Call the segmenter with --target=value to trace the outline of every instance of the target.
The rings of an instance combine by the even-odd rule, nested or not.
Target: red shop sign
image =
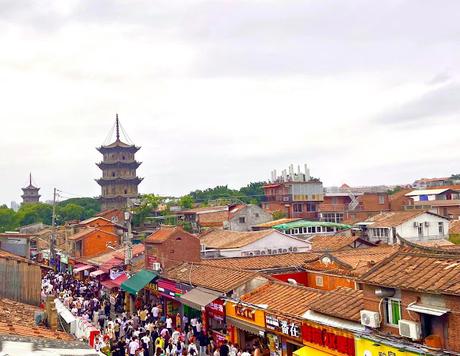
[[[355,347],[354,338],[333,334],[335,333],[331,332],[324,328],[317,328],[303,323],[302,330],[302,336],[304,341],[310,343],[314,344],[331,349],[350,356],[355,356]]]
[[[207,305],[206,307],[206,311],[207,311],[209,316],[214,317],[223,318],[225,313],[225,310],[224,303],[221,299],[217,299]]]

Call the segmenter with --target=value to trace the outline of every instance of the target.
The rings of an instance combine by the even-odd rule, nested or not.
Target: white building
[[[390,244],[394,244],[398,243],[397,235],[409,241],[420,242],[447,239],[448,237],[449,219],[445,217],[429,212],[418,210],[410,211],[398,211],[381,213],[355,225],[360,227],[363,232],[363,236],[368,238],[373,243],[381,242]]]
[[[307,252],[311,250],[311,243],[292,237],[275,230],[268,230],[248,232],[241,232],[226,230],[218,230],[217,229],[203,233],[200,238],[202,248],[201,253],[203,258],[258,256],[280,254],[286,253]]]

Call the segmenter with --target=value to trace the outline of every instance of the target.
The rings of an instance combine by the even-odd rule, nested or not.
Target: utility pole
[[[125,265],[129,267],[131,266],[132,260],[132,223],[131,225],[132,216],[131,205],[129,199],[127,201],[127,210],[126,210],[124,215],[125,219],[125,223],[127,226],[127,232],[125,236]]]
[[[50,238],[50,258],[49,260],[51,268],[52,266],[51,267],[52,260],[55,264],[56,262],[55,246],[56,234],[56,202],[57,190],[58,189],[54,188],[53,199],[52,220],[52,232]],[[56,269],[56,265],[52,268]]]

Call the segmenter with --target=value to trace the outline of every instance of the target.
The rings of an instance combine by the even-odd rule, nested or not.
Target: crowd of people
[[[195,317],[190,319],[179,314],[171,315],[164,313],[160,304],[144,304],[140,298],[136,300],[136,312],[132,313],[127,312],[124,307],[124,301],[120,293],[111,301],[108,295],[101,296],[101,286],[99,280],[78,280],[68,273],[50,271],[42,280],[42,297],[44,301],[49,294],[58,297],[73,314],[93,323],[100,331],[95,341],[95,349],[105,355],[120,356],[177,356],[181,355],[198,356],[262,356],[261,347],[257,344],[243,350],[238,345],[223,341],[220,345],[216,344],[211,335],[203,330],[201,319]]]

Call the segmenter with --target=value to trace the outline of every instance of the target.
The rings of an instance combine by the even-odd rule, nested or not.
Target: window
[[[307,202],[307,210],[308,212],[312,212],[316,211],[316,204],[313,202]]]
[[[255,213],[255,217],[258,218],[259,218],[259,213]]]
[[[321,276],[316,276],[315,279],[316,286],[323,287],[323,277]]]
[[[294,204],[293,207],[293,211],[296,212],[302,212],[302,204]]]
[[[244,224],[246,221],[245,222],[245,217],[239,217],[239,222],[240,224]]]
[[[332,204],[335,205],[337,204],[337,197],[333,197],[332,200]]]
[[[384,195],[380,195],[378,196],[379,200],[379,204],[384,204],[385,202],[385,197]]]
[[[444,223],[442,222],[438,222],[438,230],[440,235],[444,235]]]
[[[374,228],[373,231],[373,236],[376,237],[388,237],[389,235],[389,230],[385,228]]]
[[[401,300],[392,298],[385,298],[384,302],[385,310],[385,320],[386,324],[390,325],[397,326],[399,321],[401,318]]]
[[[423,237],[423,224],[421,223],[419,224],[418,225],[418,235],[419,237]]]

